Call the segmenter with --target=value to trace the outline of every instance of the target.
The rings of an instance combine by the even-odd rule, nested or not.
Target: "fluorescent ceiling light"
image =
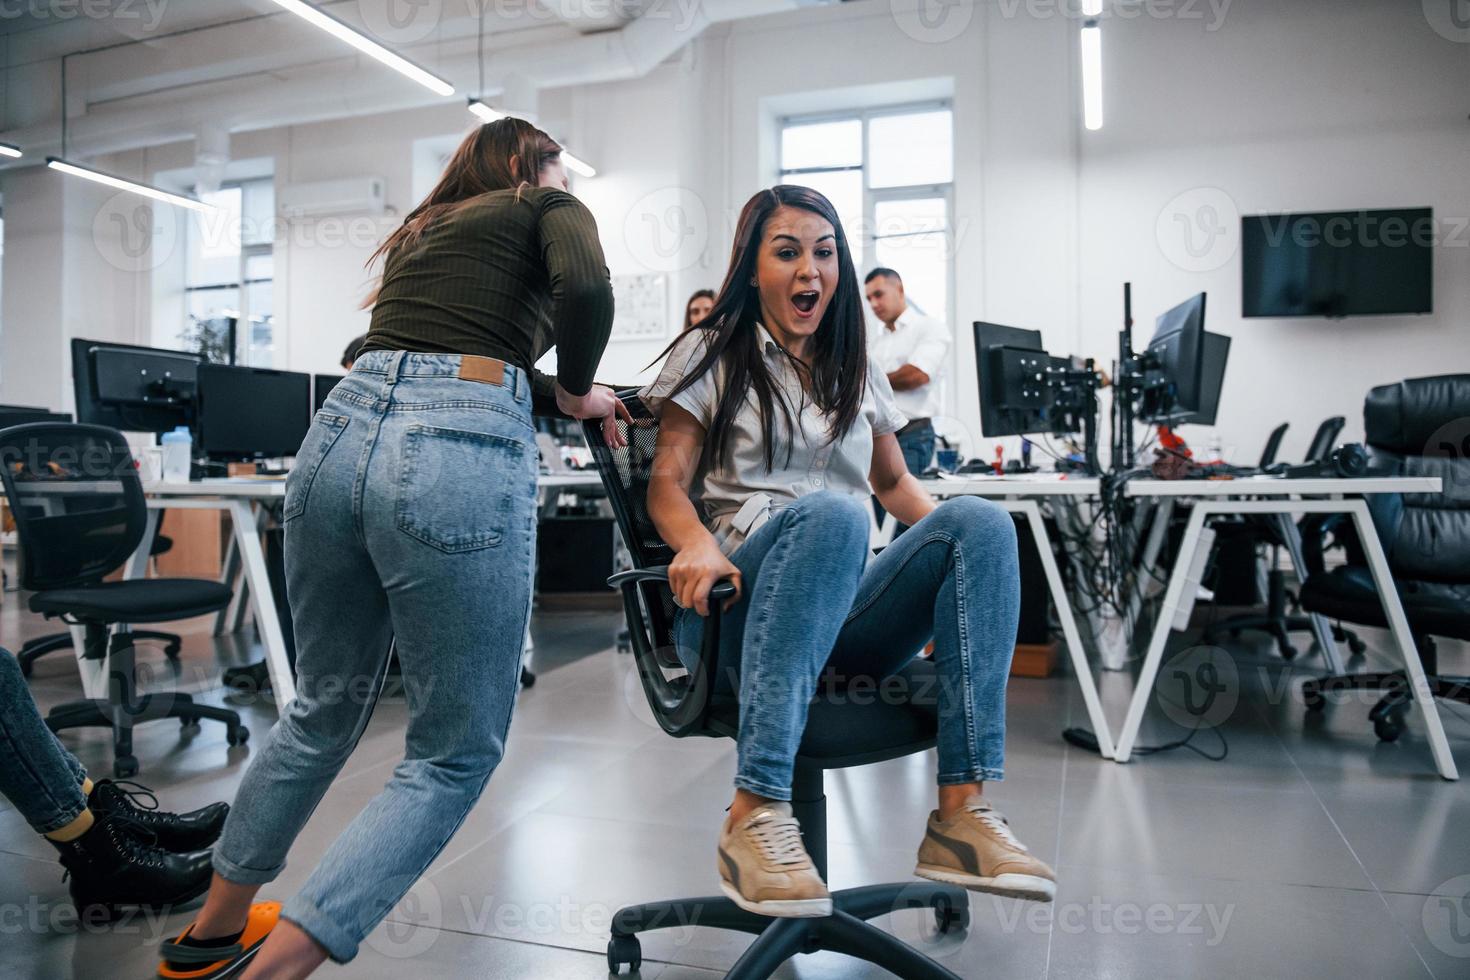
[[[397,54],[346,24],[318,8],[300,0],[273,0],[277,5],[294,14],[442,96],[454,95],[454,88],[450,83]]]
[[[597,172],[591,165],[563,149],[561,156],[563,162],[566,167],[576,173],[585,177],[591,178],[596,176]]]
[[[510,117],[509,114],[496,109],[476,98],[470,97],[467,104],[469,111],[486,124]],[[569,169],[582,176],[590,178],[595,177],[597,173],[595,168],[563,148],[561,155],[562,162]]]
[[[1101,52],[1101,30],[1094,22],[1081,30],[1081,52],[1083,91],[1084,119],[1086,128],[1093,131],[1100,130],[1103,125],[1103,102]]]
[[[468,98],[468,110],[486,124],[506,117],[506,114],[497,110],[477,98]]]
[[[47,157],[47,165],[52,169],[121,190],[130,192],[175,205],[211,214],[216,210],[214,206],[194,198],[165,191],[152,186],[121,178],[70,163],[55,157]]]
[[[15,158],[19,158],[23,155],[21,150],[17,147],[10,144],[0,143],[0,156]]]
[[[1102,14],[1103,0],[1082,0],[1081,7],[1081,13],[1086,17],[1097,17]]]

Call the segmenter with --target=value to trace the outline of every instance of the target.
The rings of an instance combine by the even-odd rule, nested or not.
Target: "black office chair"
[[[1377,530],[1433,695],[1470,704],[1470,678],[1439,676],[1434,636],[1470,640],[1470,491],[1470,462],[1464,445],[1452,441],[1466,436],[1452,425],[1470,417],[1470,373],[1413,379],[1372,389],[1364,404],[1365,429],[1372,467],[1399,475],[1440,477],[1445,491],[1439,494],[1381,495],[1372,499]],[[1302,608],[1349,621],[1386,628],[1388,624],[1366,560],[1345,521],[1335,531],[1347,541],[1350,563],[1328,570],[1312,540],[1306,541],[1309,572],[1301,591]],[[1304,682],[1302,692],[1308,710],[1323,711],[1327,694],[1352,690],[1382,690],[1386,693],[1368,714],[1380,739],[1394,742],[1403,730],[1403,718],[1412,698],[1403,670],[1330,676]]]
[[[73,643],[71,632],[67,631],[34,638],[24,643],[16,655],[23,676],[30,677],[34,662],[41,657],[53,652],[72,649]],[[135,630],[132,635],[134,640],[148,640],[164,643],[163,652],[170,661],[177,661],[181,651],[181,639],[177,634],[159,631]],[[170,551],[173,544],[171,537],[156,534],[149,557],[156,557]]]
[[[621,591],[636,663],[647,699],[660,726],[671,736],[736,737],[740,707],[733,697],[717,694],[714,684],[720,627],[719,601],[735,594],[728,581],[715,586],[697,670],[685,672],[675,651],[672,629],[674,608],[665,570],[674,553],[660,539],[645,504],[659,422],[632,392],[622,396],[634,418],[632,425],[618,424],[630,439],[627,449],[610,450],[597,424],[585,425],[585,433],[635,567],[608,580]],[[956,974],[867,921],[902,908],[934,909],[937,929],[945,933],[969,928],[969,898],[959,887],[917,880],[900,884],[879,884],[833,891],[833,915],[824,918],[778,919],[749,914],[724,896],[678,899],[623,908],[615,914],[607,956],[610,973],[618,974],[624,965],[638,971],[642,957],[637,933],[689,923],[758,935],[727,975],[727,980],[765,980],[793,955],[828,950],[856,957],[913,980],[958,980]],[[937,713],[932,696],[923,696],[934,676],[932,664],[916,659],[893,680],[895,696],[863,701],[819,697],[813,702],[796,763],[792,803],[808,852],[821,875],[827,876],[824,785],[824,770],[872,764],[925,751],[936,743]]]
[[[1274,638],[1280,655],[1291,660],[1297,653],[1289,634],[1294,631],[1312,630],[1313,626],[1309,617],[1289,614],[1288,604],[1297,600],[1285,586],[1285,574],[1279,564],[1279,550],[1287,544],[1282,538],[1275,515],[1265,518],[1253,515],[1234,522],[1216,524],[1217,535],[1240,535],[1248,538],[1249,544],[1242,542],[1240,546],[1254,549],[1263,544],[1271,549],[1270,568],[1267,575],[1266,608],[1264,612],[1231,617],[1207,627],[1203,636],[1204,643],[1215,644],[1222,632],[1236,638],[1245,630],[1265,632]],[[1334,447],[1338,436],[1345,424],[1344,416],[1334,416],[1324,420],[1316,430],[1303,462],[1315,462],[1326,457]],[[1284,423],[1273,431],[1264,450],[1260,467],[1263,471],[1273,464],[1288,425]],[[1333,627],[1335,639],[1349,642],[1355,654],[1362,652],[1362,641],[1338,625]],[[1298,577],[1304,577],[1305,570],[1297,570]]]
[[[107,662],[108,700],[79,700],[55,707],[45,720],[53,732],[78,727],[108,727],[114,734],[114,773],[120,778],[136,774],[139,765],[132,753],[132,726],[142,721],[166,717],[179,719],[190,730],[203,718],[227,724],[230,745],[242,744],[250,734],[235,711],[194,703],[190,695],[174,692],[137,693],[134,640],[129,624],[173,621],[218,611],[230,602],[231,590],[217,582],[191,579],[103,580],[124,564],[142,541],[147,509],[138,473],[121,433],[103,426],[39,423],[0,430],[0,476],[11,505],[22,550],[21,586],[32,591],[30,610],[84,627],[84,659]]]

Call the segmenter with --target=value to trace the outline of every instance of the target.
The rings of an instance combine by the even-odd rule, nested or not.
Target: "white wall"
[[[1198,291],[1208,291],[1208,329],[1233,336],[1218,424],[1223,443],[1235,462],[1254,462],[1270,430],[1284,420],[1292,423],[1279,458],[1298,460],[1323,417],[1345,415],[1344,441],[1362,439],[1362,401],[1369,387],[1407,377],[1470,370],[1470,125],[1470,44],[1450,42],[1430,29],[1419,4],[1386,0],[1235,0],[1218,31],[1207,31],[1204,22],[1178,19],[1112,20],[1104,23],[1106,126],[1081,138],[1081,309],[1085,351],[1112,358],[1121,321],[1121,282],[1134,281],[1135,348],[1146,344],[1156,314]],[[1341,209],[1431,206],[1453,240],[1435,251],[1433,315],[1339,319],[1242,319],[1239,215]],[[1207,434],[1191,426],[1185,437],[1203,442]],[[1218,224],[1227,233],[1212,239],[1206,232]]]

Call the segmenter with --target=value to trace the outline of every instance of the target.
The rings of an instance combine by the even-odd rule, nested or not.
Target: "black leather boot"
[[[130,781],[119,782],[103,779],[95,783],[87,804],[99,817],[105,814],[118,815],[152,833],[158,847],[170,852],[183,853],[209,848],[219,836],[229,810],[228,803],[220,802],[187,813],[177,814],[159,809],[157,797],[146,787]]]
[[[61,854],[61,862],[69,874],[69,888],[74,904],[84,915],[89,908],[102,908],[113,914],[121,906],[164,908],[192,900],[208,890],[212,873],[211,854],[206,850],[180,855],[164,850],[150,841],[148,832],[117,815],[98,816],[90,830],[70,842],[50,841]]]

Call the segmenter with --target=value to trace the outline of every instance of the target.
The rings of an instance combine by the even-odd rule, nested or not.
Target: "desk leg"
[[[1192,509],[1159,614],[1156,620],[1148,649],[1118,742],[1115,760],[1121,763],[1128,760],[1137,737],[1154,685],[1174,619],[1188,581],[1195,554],[1199,546],[1204,522],[1210,507],[1203,503],[1196,503]]]
[[[1458,772],[1440,718],[1437,705],[1430,690],[1417,649],[1379,539],[1365,501],[1360,498],[1342,502],[1352,516],[1373,574],[1375,585],[1401,654],[1414,698],[1420,709],[1438,771],[1446,780],[1458,780]]]
[[[230,631],[238,629],[241,616],[239,608],[245,600],[244,582],[239,579],[240,565],[239,554],[233,534],[227,544],[219,581],[233,591],[230,604],[216,614],[213,635],[218,636]]]
[[[1346,670],[1326,617],[1318,613],[1310,613],[1309,618],[1316,639],[1329,672],[1334,675],[1341,675]],[[1305,564],[1299,529],[1289,514],[1278,514],[1276,518],[1278,525],[1278,531],[1285,543],[1299,583],[1304,581]]]
[[[275,604],[255,516],[249,501],[237,498],[229,500],[228,507],[232,521],[233,535],[244,566],[245,579],[249,587],[252,609],[265,647],[266,661],[273,685],[278,710],[283,711],[296,696],[294,681]]]
[[[131,580],[146,577],[148,564],[161,520],[161,510],[150,506],[146,512],[146,516],[144,533],[137,548],[129,558],[124,569],[124,579]]]
[[[1063,631],[1074,671],[1081,687],[1085,705],[1098,742],[1101,756],[1111,759],[1114,755],[1114,747],[1109,727],[1101,705],[1095,682],[1066,590],[1053,554],[1051,541],[1038,504],[1033,498],[1019,502],[1019,513],[1023,514],[1030,526]]]
[[[1152,521],[1141,559],[1135,588],[1131,591],[1127,613],[1127,621],[1130,631],[1136,625],[1143,601],[1153,593],[1155,586],[1155,572],[1176,505],[1175,498],[1165,497],[1155,507]]]

